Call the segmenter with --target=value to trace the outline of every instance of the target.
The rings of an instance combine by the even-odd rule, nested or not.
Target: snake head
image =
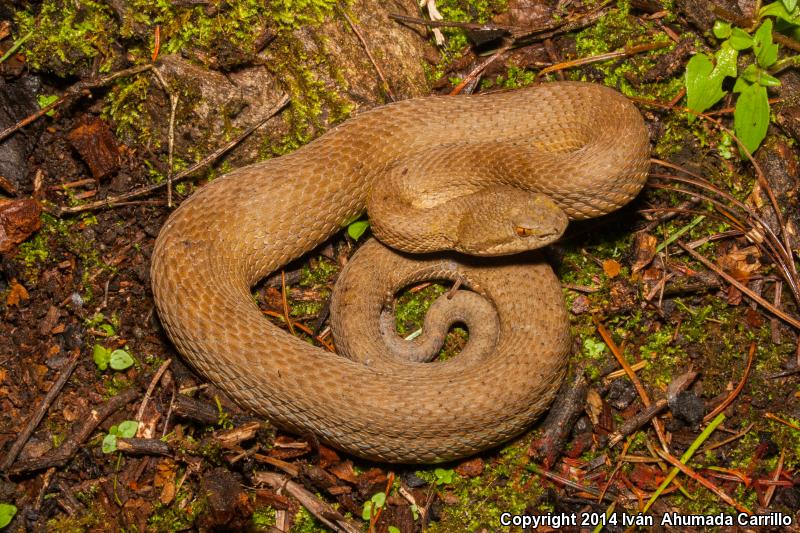
[[[559,239],[567,227],[569,220],[564,211],[547,195],[525,191],[508,186],[500,186],[482,191],[475,195],[475,199],[460,220],[454,246],[456,250],[466,254],[482,256],[497,256],[514,254],[543,247]]]

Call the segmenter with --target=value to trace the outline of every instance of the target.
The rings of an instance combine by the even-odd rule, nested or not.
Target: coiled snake
[[[569,220],[591,218],[615,210],[633,198],[643,186],[648,166],[648,134],[640,114],[630,102],[612,89],[584,83],[550,83],[519,90],[475,96],[412,99],[371,110],[341,124],[294,153],[241,168],[206,185],[187,200],[169,218],[158,237],[152,257],[153,292],[161,320],[177,349],[198,371],[241,404],[292,432],[314,434],[326,443],[362,457],[389,462],[438,462],[472,454],[519,434],[548,407],[560,383],[569,344],[568,319],[560,286],[549,266],[532,254],[506,255],[542,246],[558,238]],[[252,300],[251,287],[267,275],[327,240],[368,207],[376,237],[390,246],[410,253],[454,249],[474,257],[450,253],[414,256],[393,252],[374,242],[361,247],[341,274],[333,295],[336,348],[349,359],[312,346],[267,321]],[[428,362],[448,325],[425,324],[426,335],[410,344],[397,338],[387,307],[395,291],[428,277],[459,282],[463,289],[434,303],[433,312],[451,322],[465,322],[471,337],[462,354],[446,361]]]

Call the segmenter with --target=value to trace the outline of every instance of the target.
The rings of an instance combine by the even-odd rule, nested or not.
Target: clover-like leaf
[[[713,27],[713,32],[716,37],[720,39],[726,39],[731,36],[732,28],[731,23],[720,20],[715,20]]]
[[[112,369],[117,370],[124,370],[135,364],[133,359],[128,352],[118,349],[111,352],[109,360],[109,365]]]
[[[120,423],[117,429],[116,435],[123,438],[134,438],[138,430],[139,422],[131,420],[127,420]]]
[[[454,479],[455,472],[451,469],[436,468],[434,471],[434,474],[436,478],[436,485],[448,484],[452,483]]]
[[[362,520],[370,520],[375,512],[373,510],[374,504],[371,500],[367,500],[364,504],[362,511]]]
[[[104,437],[101,448],[103,453],[112,453],[117,450],[117,435],[110,433]]]
[[[110,361],[111,356],[111,352],[107,349],[101,345],[95,344],[93,348],[93,360],[99,370],[103,371],[107,369]]]

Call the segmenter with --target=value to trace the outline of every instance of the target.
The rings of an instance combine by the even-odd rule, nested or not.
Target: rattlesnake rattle
[[[180,353],[198,371],[243,406],[300,435],[312,432],[323,442],[360,457],[386,462],[433,463],[470,455],[519,435],[548,407],[562,379],[570,342],[568,318],[560,286],[551,268],[534,254],[506,255],[545,245],[559,237],[568,221],[604,215],[626,204],[641,190],[648,170],[648,132],[637,109],[618,92],[598,85],[566,82],[484,95],[411,99],[367,111],[341,124],[294,153],[238,169],[202,187],[171,214],[158,236],[152,257],[153,292],[161,322]],[[335,340],[340,356],[315,347],[268,322],[255,304],[250,289],[261,279],[329,239],[368,207],[375,234],[383,243],[404,253],[392,252],[376,241],[362,246],[341,274],[333,295]],[[453,300],[433,304],[444,320],[468,323],[470,339],[462,354],[446,361],[423,362],[436,352],[446,326],[425,324],[425,333],[439,340],[418,339],[411,349],[397,338],[386,304],[397,290],[428,277],[462,283]],[[461,253],[414,256],[404,252],[431,252],[451,248]]]

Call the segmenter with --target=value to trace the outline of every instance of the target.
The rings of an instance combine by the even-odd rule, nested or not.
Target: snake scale
[[[416,98],[373,109],[350,119],[294,153],[241,168],[202,187],[170,215],[155,243],[151,269],[154,296],[162,323],[180,353],[193,367],[246,408],[295,433],[316,435],[321,441],[361,457],[388,462],[415,463],[440,462],[472,454],[517,436],[549,406],[563,376],[570,341],[568,318],[560,286],[550,267],[533,252],[507,255],[541,246],[559,237],[567,221],[601,216],[624,205],[640,191],[647,174],[649,146],[647,130],[637,109],[618,92],[595,84],[565,82],[476,96]],[[368,208],[376,237],[398,251],[394,253],[375,241],[362,246],[341,274],[333,295],[335,339],[339,355],[314,347],[268,322],[255,304],[250,289],[264,277],[324,242]],[[439,348],[424,337],[410,343],[398,339],[387,311],[394,292],[428,277],[457,282],[462,288],[432,306],[450,322],[466,322],[471,337],[462,354],[446,361],[428,362],[414,350],[425,343],[432,354]],[[433,252],[451,248],[459,251],[414,256],[406,252]],[[437,327],[425,323],[426,336]]]

